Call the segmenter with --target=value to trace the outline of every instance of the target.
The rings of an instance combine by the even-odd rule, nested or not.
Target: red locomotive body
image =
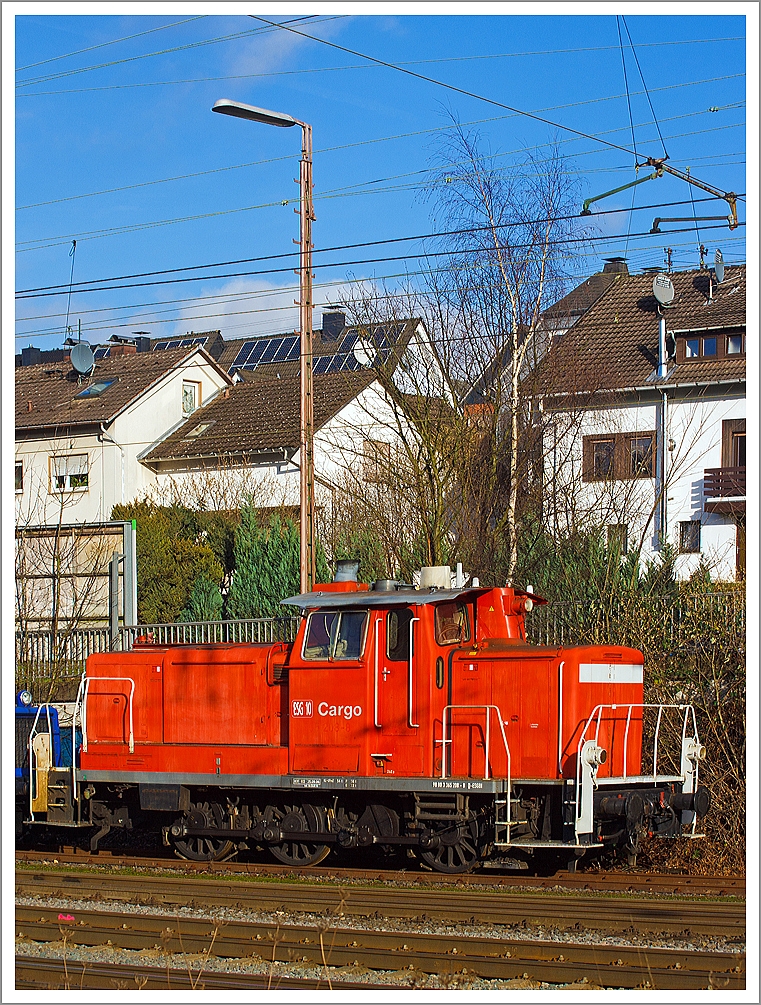
[[[633,854],[643,831],[674,834],[708,809],[707,793],[697,786],[698,761],[703,753],[689,706],[658,706],[653,771],[643,775],[643,660],[641,652],[620,646],[544,647],[527,643],[524,614],[542,599],[512,588],[411,589],[382,580],[371,589],[346,578],[287,601],[301,607],[304,615],[294,643],[179,646],[136,645],[131,652],[91,655],[81,691],[82,748],[72,792],[72,821],[99,825],[92,846],[111,828],[154,819],[181,855],[201,859],[221,858],[251,846],[267,846],[281,861],[304,864],[320,861],[335,847],[406,846],[439,871],[461,871],[492,855],[535,854],[540,848],[561,851],[568,858],[600,845],[621,845]],[[676,719],[676,753],[665,771],[659,771],[657,746],[670,712]]]

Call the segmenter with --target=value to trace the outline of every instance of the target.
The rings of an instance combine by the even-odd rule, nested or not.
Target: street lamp
[[[302,126],[302,152],[300,164],[300,243],[300,509],[300,586],[302,594],[311,591],[315,581],[314,482],[314,432],[312,342],[312,251],[311,226],[314,219],[312,176],[312,130],[310,125],[287,114],[272,111],[227,99],[220,99],[213,104],[212,111],[279,127]]]

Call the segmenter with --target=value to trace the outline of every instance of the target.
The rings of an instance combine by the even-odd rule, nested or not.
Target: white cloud
[[[194,306],[183,308],[180,319],[173,326],[172,336],[183,335],[190,331],[220,330],[224,338],[229,339],[266,335],[298,330],[299,320],[298,306],[293,302],[298,300],[298,287],[294,276],[294,284],[280,286],[261,280],[234,279],[215,287],[204,287],[203,296],[215,298],[201,301]],[[343,284],[337,282],[314,289],[314,327],[321,327],[321,308],[341,299]]]

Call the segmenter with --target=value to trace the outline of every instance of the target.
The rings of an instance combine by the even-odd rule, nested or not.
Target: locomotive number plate
[[[292,717],[306,717],[308,718],[313,716],[313,704],[312,700],[292,700]]]

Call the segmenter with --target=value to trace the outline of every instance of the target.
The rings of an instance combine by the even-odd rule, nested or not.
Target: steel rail
[[[449,875],[429,872],[374,868],[359,868],[337,867],[333,864],[300,868],[263,862],[230,861],[201,863],[180,859],[168,853],[165,857],[130,855],[101,851],[95,854],[80,850],[71,852],[16,851],[16,864],[33,864],[91,866],[114,869],[122,867],[199,874],[302,878],[313,882],[326,879],[464,887],[501,887],[529,889],[576,889],[587,891],[649,892],[664,895],[691,895],[745,898],[745,879],[741,877],[710,877],[651,873],[605,872],[571,873],[562,871],[546,876],[536,876],[520,870],[492,868],[468,874]]]
[[[454,936],[403,932],[393,933],[340,927],[331,925],[321,934],[316,924],[225,922],[176,916],[77,910],[69,922],[58,920],[58,909],[16,906],[16,937],[41,942],[60,941],[65,934],[68,946],[109,946],[129,950],[146,950],[160,944],[165,953],[207,953],[217,958],[245,958],[255,956],[264,961],[305,962],[338,967],[360,964],[373,970],[397,970],[402,956],[405,968],[430,974],[449,974],[462,970],[485,979],[509,980],[525,975],[542,982],[555,983],[585,980],[612,988],[638,988],[647,983],[654,989],[745,988],[745,958],[743,954],[727,952],[684,952],[667,949],[603,945],[580,945],[559,941]]]
[[[585,893],[564,895],[462,890],[451,887],[440,889],[359,886],[341,887],[339,882],[327,883],[260,882],[247,878],[147,876],[16,870],[16,895],[36,895],[130,902],[149,906],[166,905],[198,906],[207,910],[222,907],[314,913],[341,910],[347,916],[419,919],[506,925],[525,924],[607,931],[670,932],[743,938],[745,933],[745,904],[676,899],[662,900]]]
[[[275,991],[286,988],[326,991],[332,982],[334,989],[347,990],[367,989],[368,984],[331,976],[330,980],[262,975],[205,971],[193,971],[189,974],[187,969],[171,969],[130,964],[109,964],[34,957],[16,956],[16,989],[76,990],[129,990],[134,983],[135,989],[171,991],[188,990],[198,991],[248,989],[267,989]],[[377,983],[373,988],[398,990],[400,986]]]

